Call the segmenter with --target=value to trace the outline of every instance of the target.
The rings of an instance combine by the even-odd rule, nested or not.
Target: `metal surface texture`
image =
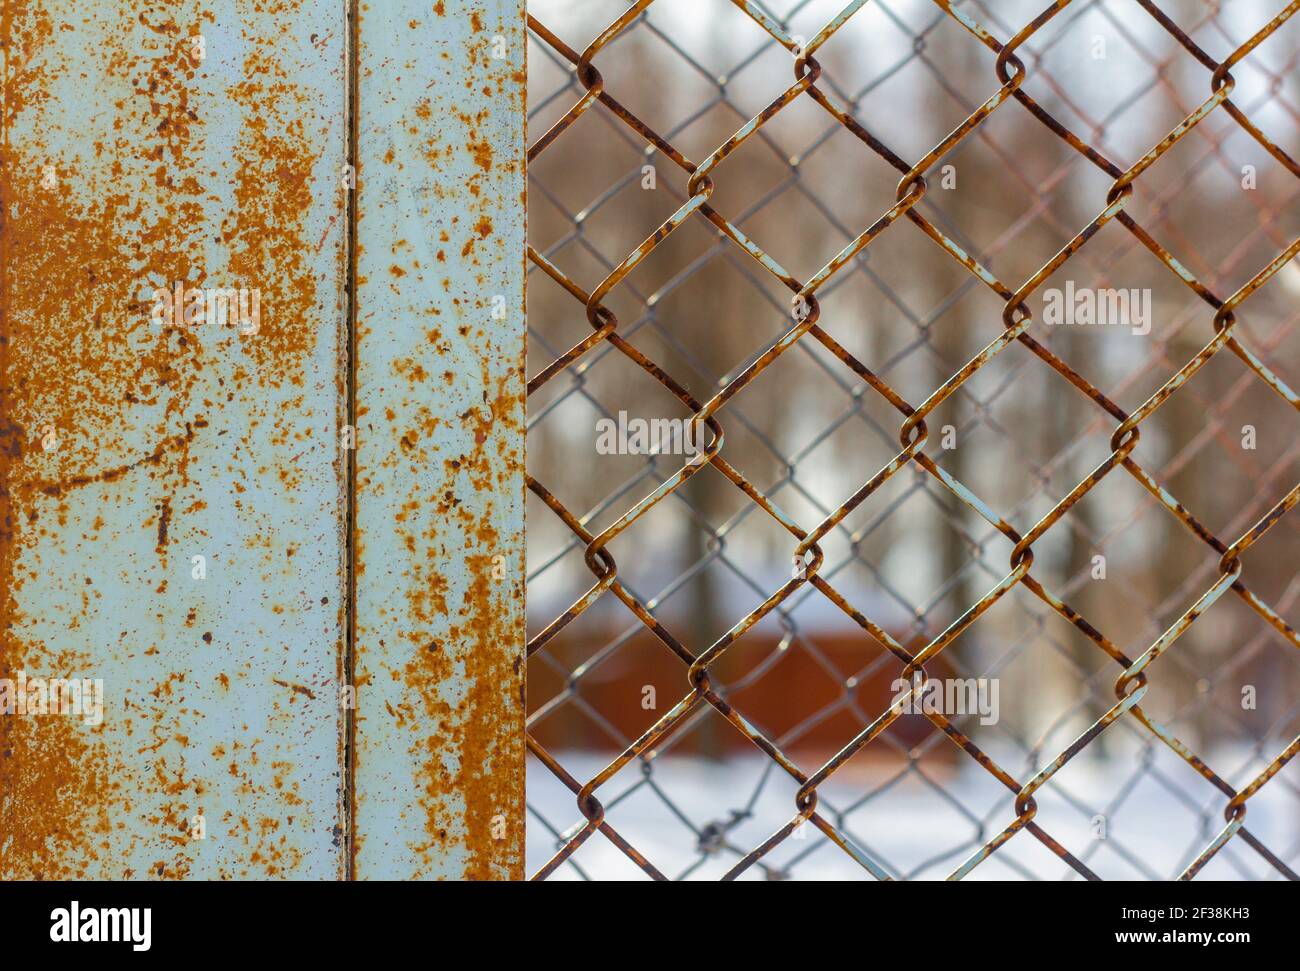
[[[528,642],[529,658],[547,660],[550,645],[597,604],[617,597],[633,631],[570,670],[549,658],[561,674],[554,693],[532,698],[528,745],[543,772],[571,792],[582,820],[567,828],[535,809],[555,846],[530,876],[544,880],[569,865],[585,876],[579,852],[591,839],[610,841],[634,866],[656,880],[669,875],[609,818],[609,806],[646,784],[699,838],[701,862],[724,845],[734,856],[725,879],[763,872],[770,854],[809,823],[872,877],[893,880],[894,874],[848,833],[842,814],[819,803],[819,791],[851,758],[878,741],[903,712],[901,703],[870,713],[868,723],[820,765],[802,765],[713,679],[716,666],[747,633],[784,611],[798,594],[825,597],[877,651],[896,658],[906,680],[943,660],[942,653],[1014,589],[1027,591],[1112,661],[1113,696],[1103,713],[1067,745],[1043,752],[1036,771],[1002,764],[940,712],[925,715],[945,738],[1014,797],[1012,808],[993,819],[971,849],[945,868],[948,879],[964,879],[1013,840],[1035,840],[1075,875],[1098,880],[1098,872],[1039,821],[1036,794],[1077,755],[1127,721],[1178,758],[1216,795],[1221,821],[1177,876],[1191,880],[1228,844],[1256,855],[1275,876],[1298,878],[1280,847],[1271,847],[1250,830],[1249,803],[1300,750],[1300,739],[1263,754],[1265,769],[1235,787],[1179,733],[1144,710],[1143,700],[1161,678],[1161,660],[1220,598],[1238,598],[1293,649],[1300,639],[1281,611],[1251,589],[1250,550],[1300,502],[1300,484],[1293,484],[1244,530],[1218,536],[1170,492],[1165,477],[1139,463],[1133,453],[1152,416],[1191,384],[1212,359],[1231,359],[1294,413],[1300,398],[1239,326],[1252,301],[1300,253],[1300,240],[1282,239],[1236,290],[1216,293],[1129,209],[1136,185],[1207,119],[1227,117],[1296,180],[1300,167],[1234,99],[1234,70],[1300,11],[1300,2],[1288,2],[1220,54],[1208,53],[1154,0],[1122,5],[1121,20],[1152,20],[1171,36],[1199,72],[1203,92],[1181,121],[1129,164],[1107,157],[1090,132],[1072,130],[1047,109],[1039,58],[1020,57],[1027,42],[1051,23],[1092,4],[1059,0],[1016,29],[984,27],[975,5],[934,0],[936,9],[992,55],[992,69],[965,120],[928,150],[910,159],[890,149],[836,89],[817,52],[869,3],[855,0],[806,41],[762,3],[733,3],[788,54],[792,69],[784,88],[710,152],[691,159],[672,143],[702,111],[665,136],[624,105],[647,103],[635,86],[617,90],[605,77],[629,48],[620,42],[636,28],[668,46],[683,68],[716,86],[716,103],[729,104],[741,70],[711,74],[674,41],[672,28],[646,19],[652,0],[639,0],[590,37],[564,37],[530,13],[529,27],[536,46],[568,77],[538,112],[560,97],[567,110],[530,134],[530,165],[570,139],[595,139],[596,151],[621,137],[646,159],[664,160],[660,180],[685,183],[666,219],[640,229],[644,242],[604,261],[584,235],[585,223],[616,190],[570,216],[573,231],[549,247],[529,246],[533,287],[559,285],[591,331],[567,349],[555,348],[529,378],[529,395],[584,393],[590,367],[604,355],[621,355],[683,405],[691,420],[710,429],[702,460],[673,461],[672,474],[651,471],[594,509],[568,507],[549,483],[529,475],[529,489],[568,530],[590,573],[590,587],[563,612],[545,619]],[[905,470],[927,479],[1011,544],[1010,559],[956,619],[911,647],[857,608],[833,579],[821,544],[849,515]],[[818,521],[805,521],[727,460],[728,404],[778,361],[815,342],[843,365],[845,382],[887,402],[896,414],[894,457]],[[1017,343],[1073,387],[1060,392],[1085,395],[1111,430],[1109,454],[1033,519],[1013,520],[941,466],[930,420],[939,407]],[[1174,363],[1139,407],[1127,410],[1047,346],[1029,300],[1111,222],[1117,224],[1201,302],[1199,351]],[[1195,590],[1194,602],[1157,638],[1132,651],[1111,640],[1034,569],[1035,550],[1081,501],[1108,479],[1128,476],[1218,560],[1217,570]],[[862,153],[885,161],[896,172],[895,200],[807,279],[799,279],[711,198],[735,168],[726,161],[799,103],[815,105],[855,139]],[[852,271],[860,254],[918,230],[1002,305],[1002,328],[922,400],[910,400],[820,326],[822,293]],[[1063,245],[1025,279],[1002,279],[922,211],[944,161],[1000,115],[1023,111],[1105,177],[1109,187],[1088,202],[1093,218],[1070,228]],[[696,645],[661,621],[657,598],[634,593],[619,571],[637,545],[615,541],[662,502],[683,496],[695,476],[720,476],[784,532],[796,568],[786,583],[762,589],[762,602],[713,641]],[[638,334],[659,300],[706,262],[683,263],[649,299],[629,284],[629,276],[691,222],[701,222],[757,276],[780,285],[792,301],[786,330],[705,391],[694,391],[639,347]],[[746,740],[797,786],[787,820],[762,841],[737,847],[726,843],[727,823],[703,832],[653,784],[655,760],[704,712]],[[596,720],[606,716],[580,697],[583,675],[633,637],[646,633],[681,662],[671,706],[596,773],[579,779],[539,733],[567,703]],[[610,306],[623,291],[646,317],[622,320]],[[553,395],[530,408],[530,435],[556,406]],[[1169,208],[1198,206],[1191,192],[1165,201]],[[532,570],[530,585],[561,557],[561,550]],[[791,157],[789,184],[800,176]],[[703,346],[707,334],[684,341]]]
[[[0,18],[4,70],[0,253],[0,678],[102,680],[103,722],[51,715],[0,718],[0,878],[505,878],[522,867],[523,9],[515,4],[206,0],[144,5],[115,0],[6,0]]]
[[[356,648],[355,875],[361,878],[508,878],[522,876],[523,818],[523,221],[523,8],[509,2],[471,5],[383,2],[362,5],[358,108],[357,409]]]
[[[102,679],[103,723],[57,716],[0,717],[0,878],[333,878],[343,874],[342,716],[334,698],[343,655],[343,472],[334,438],[343,401],[337,375],[344,329],[345,249],[338,178],[344,160],[343,11],[334,3],[97,3],[18,1],[3,6],[3,279],[0,297],[0,475],[4,530],[0,547],[0,677]],[[183,287],[260,290],[260,326],[155,312],[157,291],[173,291]]]

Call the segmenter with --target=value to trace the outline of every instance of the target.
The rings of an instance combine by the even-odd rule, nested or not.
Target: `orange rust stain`
[[[314,700],[316,696],[314,692],[306,686],[288,682],[278,679],[273,679],[274,683],[282,687],[288,688],[295,693],[304,695],[310,699]]]
[[[171,497],[166,495],[158,506],[157,542],[155,549],[160,554],[165,553],[168,542],[168,532],[172,514]]]
[[[414,657],[405,665],[404,678],[424,700],[425,714],[438,728],[424,737],[425,756],[420,776],[428,842],[421,850],[435,854],[460,837],[448,833],[448,820],[460,819],[468,856],[462,875],[469,880],[519,876],[523,861],[513,858],[510,841],[493,839],[494,818],[500,813],[511,827],[523,824],[523,788],[511,767],[522,763],[523,665],[510,661],[503,647],[522,642],[521,618],[504,604],[522,603],[523,589],[504,590],[496,575],[522,576],[522,563],[507,564],[501,560],[512,539],[498,534],[491,504],[475,511],[459,500],[459,495],[501,495],[522,477],[522,454],[510,442],[522,440],[522,373],[492,376],[483,361],[483,387],[495,387],[492,408],[469,408],[460,418],[472,432],[472,443],[464,454],[443,458],[447,489],[435,497],[436,522],[443,525],[434,536],[422,535],[422,545],[463,561],[471,581],[457,602],[449,602],[450,586],[442,575],[426,576],[407,593],[415,629],[445,629],[446,639],[416,643]],[[453,683],[467,685],[466,695],[453,707],[428,686]]]
[[[230,88],[230,98],[241,111],[242,133],[233,156],[241,160],[235,190],[238,216],[223,225],[223,236],[232,248],[229,262],[231,275],[263,290],[262,322],[255,337],[240,341],[258,366],[260,380],[276,386],[284,379],[301,386],[301,367],[311,353],[324,322],[318,316],[316,279],[307,262],[310,249],[305,220],[313,201],[313,173],[324,143],[308,126],[307,119],[316,117],[309,100],[284,64],[274,43],[254,44],[243,62],[245,81]],[[291,5],[284,7],[284,16],[293,16]]]
[[[474,138],[471,132],[471,140],[467,146],[476,164],[486,172],[492,170],[494,153],[491,143],[485,139]]]

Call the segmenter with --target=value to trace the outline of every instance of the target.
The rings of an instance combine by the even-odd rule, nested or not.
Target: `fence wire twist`
[[[851,2],[800,48],[785,24],[757,2],[731,1],[793,57],[793,83],[701,161],[693,161],[627,109],[608,89],[595,61],[612,42],[643,19],[653,0],[637,0],[580,52],[530,15],[529,28],[539,45],[570,67],[580,95],[563,116],[533,142],[527,156],[532,163],[599,102],[640,142],[670,160],[688,176],[686,197],[677,210],[589,290],[532,246],[527,258],[583,306],[591,332],[528,379],[529,396],[595,353],[617,351],[675,396],[712,435],[701,457],[687,462],[596,534],[531,474],[528,487],[570,530],[594,579],[589,589],[531,639],[526,650],[530,659],[600,598],[613,596],[683,664],[688,690],[664,715],[589,780],[573,777],[530,729],[552,709],[545,703],[530,716],[529,751],[574,794],[585,825],[556,835],[558,850],[534,877],[549,877],[598,831],[650,877],[666,876],[610,824],[597,793],[631,762],[647,761],[706,707],[713,709],[799,786],[790,819],[755,847],[740,847],[727,879],[753,868],[804,824],[810,823],[876,879],[893,877],[841,824],[843,814],[819,809],[819,787],[901,717],[901,703],[886,708],[822,765],[807,773],[713,685],[710,669],[736,641],[801,591],[816,591],[904,666],[902,677],[910,681],[1013,588],[1023,587],[1115,662],[1114,699],[1108,710],[1029,779],[1019,778],[986,753],[942,713],[924,714],[938,730],[1014,796],[1014,816],[951,871],[949,879],[962,879],[1023,830],[1085,879],[1098,875],[1038,823],[1035,795],[1063,767],[1118,722],[1128,721],[1173,752],[1222,795],[1223,825],[1180,874],[1190,880],[1230,841],[1241,841],[1288,880],[1298,875],[1246,825],[1248,803],[1300,750],[1300,737],[1270,758],[1265,768],[1238,790],[1143,706],[1156,661],[1218,600],[1230,591],[1295,648],[1300,639],[1278,610],[1251,591],[1243,576],[1243,555],[1300,501],[1300,483],[1233,539],[1218,537],[1133,457],[1144,423],[1217,355],[1226,350],[1293,409],[1300,409],[1300,397],[1266,362],[1269,355],[1244,344],[1237,321],[1248,301],[1300,252],[1300,239],[1293,240],[1234,293],[1216,294],[1125,209],[1137,181],[1182,139],[1215,113],[1225,114],[1299,181],[1300,165],[1268,137],[1232,99],[1235,67],[1300,9],[1295,0],[1219,62],[1152,0],[1134,0],[1133,11],[1156,21],[1208,74],[1209,95],[1147,152],[1126,167],[1059,121],[1024,89],[1030,71],[1016,52],[1077,0],[1057,0],[1016,32],[991,30],[949,0],[933,0],[937,8],[997,56],[986,99],[959,125],[915,162],[899,157],[837,98],[815,55],[869,0]],[[899,415],[896,455],[846,499],[813,525],[799,523],[724,457],[725,406],[763,371],[801,342],[817,342]],[[1110,454],[1028,529],[1019,529],[927,454],[928,416],[1013,343],[1021,344],[1095,404],[1097,421],[1111,421]],[[1013,544],[1007,571],[951,624],[914,651],[854,606],[830,581],[821,541],[884,485],[912,465]],[[1204,304],[1205,345],[1131,413],[1036,339],[1028,299],[1109,222],[1117,222]],[[806,281],[795,277],[755,240],[710,204],[717,167],[797,99],[809,99],[899,175],[894,203]],[[658,620],[651,605],[624,585],[609,547],[613,540],[707,467],[720,474],[789,535],[794,569],[789,579],[703,651],[693,651]],[[996,112],[1022,110],[1112,180],[1095,216],[1030,277],[1019,284],[1003,280],[918,209],[936,167]],[[1106,477],[1122,470],[1218,557],[1216,574],[1188,609],[1137,656],[1128,655],[1068,602],[1033,574],[1034,545]],[[703,401],[630,342],[606,299],[651,252],[689,220],[704,220],[792,295],[789,329]],[[819,326],[822,293],[870,246],[889,234],[904,232],[909,222],[1001,301],[1003,330],[918,404],[914,404]],[[727,826],[722,824],[700,839],[725,842]]]

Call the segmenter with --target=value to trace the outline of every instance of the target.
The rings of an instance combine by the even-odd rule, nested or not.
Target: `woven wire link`
[[[659,457],[595,507],[573,511],[530,473],[528,487],[571,535],[566,546],[530,566],[530,585],[571,551],[582,550],[590,587],[529,639],[528,663],[550,665],[566,683],[553,697],[531,697],[527,749],[574,796],[581,823],[562,829],[530,800],[534,838],[554,839],[555,853],[533,876],[544,879],[566,865],[587,876],[574,854],[598,833],[650,877],[689,876],[697,867],[667,875],[611,823],[607,812],[637,789],[649,789],[694,831],[700,862],[724,852],[732,861],[726,879],[753,871],[782,878],[815,850],[810,843],[779,867],[770,862],[774,849],[814,828],[873,878],[900,876],[846,818],[869,797],[889,798],[884,786],[849,806],[832,806],[819,790],[869,745],[900,747],[887,731],[904,713],[899,705],[866,712],[847,694],[833,707],[851,710],[862,726],[837,752],[813,767],[799,765],[787,745],[832,710],[814,711],[775,738],[759,727],[766,718],[728,701],[745,685],[715,683],[716,664],[748,633],[767,620],[832,672],[835,666],[800,631],[792,615],[808,598],[824,598],[878,652],[853,678],[860,682],[891,660],[906,682],[938,660],[965,676],[950,646],[1015,589],[1029,592],[1037,605],[1038,636],[1046,637],[1043,614],[1056,615],[1090,643],[1104,667],[1079,667],[1079,704],[1061,713],[1061,723],[1098,699],[1106,709],[1064,747],[1019,740],[1033,768],[1003,765],[943,713],[923,714],[937,730],[921,746],[953,745],[1013,798],[991,815],[951,801],[976,834],[943,868],[950,879],[964,878],[1014,839],[1036,841],[1074,873],[1095,880],[1091,848],[1071,850],[1044,827],[1035,795],[1080,753],[1118,731],[1171,752],[1203,780],[1223,820],[1176,876],[1192,879],[1227,846],[1246,846],[1276,875],[1298,879],[1290,864],[1300,847],[1270,847],[1247,826],[1247,806],[1300,750],[1300,739],[1261,755],[1265,766],[1237,787],[1142,704],[1165,667],[1179,663],[1176,642],[1219,600],[1230,593],[1267,625],[1239,648],[1252,657],[1270,633],[1300,649],[1300,637],[1282,616],[1300,591],[1292,582],[1279,602],[1268,603],[1246,583],[1243,557],[1270,529],[1296,527],[1286,516],[1300,499],[1288,453],[1269,469],[1242,468],[1259,483],[1256,506],[1239,509],[1219,536],[1171,492],[1168,482],[1202,450],[1212,449],[1231,398],[1199,398],[1195,376],[1215,358],[1236,358],[1239,394],[1259,383],[1294,410],[1300,399],[1278,371],[1272,353],[1297,322],[1294,316],[1267,342],[1254,341],[1239,318],[1300,250],[1265,214],[1254,237],[1268,238],[1276,255],[1231,292],[1218,293],[1162,243],[1168,211],[1197,202],[1176,192],[1160,193],[1142,221],[1129,208],[1140,180],[1191,133],[1224,115],[1288,173],[1300,194],[1300,166],[1251,119],[1263,105],[1278,106],[1298,126],[1300,115],[1273,86],[1261,103],[1237,104],[1233,71],[1300,9],[1296,0],[1242,38],[1222,23],[1217,5],[1183,26],[1152,0],[1112,5],[1058,0],[1022,26],[1002,22],[997,6],[935,1],[931,27],[909,31],[914,43],[883,76],[918,58],[943,83],[953,83],[925,53],[925,34],[950,20],[994,56],[983,90],[953,92],[967,107],[964,121],[910,162],[875,136],[859,95],[839,88],[816,54],[872,0],[851,2],[808,40],[791,35],[788,25],[804,3],[779,18],[760,2],[732,2],[789,56],[794,70],[784,89],[701,160],[689,158],[671,143],[692,119],[661,136],[624,105],[596,65],[619,57],[619,41],[635,31],[652,31],[688,71],[708,77],[728,106],[729,90],[646,14],[653,0],[638,0],[579,50],[529,14],[534,58],[568,71],[568,81],[531,108],[533,116],[561,97],[573,102],[529,147],[530,164],[563,139],[594,139],[578,122],[589,113],[607,120],[601,134],[668,161],[687,178],[675,211],[628,253],[602,255],[577,234],[544,251],[529,247],[530,288],[549,278],[582,307],[591,331],[567,349],[549,347],[532,328],[532,354],[548,360],[529,380],[531,436],[564,396],[588,395],[583,376],[603,357],[619,354],[678,400],[710,439],[700,460]],[[809,277],[800,280],[743,227],[768,200],[730,216],[711,205],[720,166],[798,102],[811,103],[866,153],[896,171],[894,201],[867,226],[838,227],[850,241]],[[919,231],[963,273],[960,295],[982,289],[1002,306],[1002,328],[921,400],[910,401],[883,377],[896,361],[864,362],[820,325],[823,301],[855,275],[874,276],[866,251]],[[1034,571],[1035,549],[1052,530],[1088,530],[1066,515],[1108,478],[1128,476],[1210,556],[1208,564],[1176,565],[1185,578],[1156,613],[1193,601],[1139,649],[1124,650],[1071,604],[1088,575],[1051,587]],[[1073,131],[1044,106],[1049,97],[1069,99],[1028,43],[1051,23],[1098,10],[1121,30],[1137,16],[1154,21],[1203,72],[1206,95],[1149,150],[1131,162],[1117,159],[1096,131]],[[1055,223],[1067,242],[1023,281],[1001,279],[990,268],[998,253],[1016,250],[1016,231],[981,249],[921,204],[960,145],[984,136],[996,115],[1022,111],[1109,182],[1083,225],[1062,226],[1046,191],[1023,179],[1032,213]],[[692,389],[637,347],[637,332],[658,326],[651,313],[625,322],[610,307],[620,293],[645,310],[648,300],[628,277],[674,234],[691,223],[706,224],[734,264],[758,290],[789,292],[786,328],[709,389]],[[1201,310],[1172,321],[1154,355],[1108,394],[1054,352],[1029,304],[1058,270],[1092,260],[1090,242],[1112,221],[1198,301]],[[1013,449],[1020,441],[991,414],[1031,368],[1049,368],[1089,400],[1092,417],[1077,439],[1109,432],[1107,454],[1041,513],[1042,485],[1014,508],[997,509],[944,467],[929,420],[950,397],[974,401],[981,425]],[[695,513],[686,484],[699,475],[721,475],[744,504],[721,528],[694,517],[709,539],[707,562],[732,569],[762,601],[709,644],[690,644],[662,620],[661,602],[696,579],[701,563],[652,596],[628,586],[610,549],[612,542],[666,500]],[[866,615],[836,584],[847,563],[827,558],[827,537],[843,535],[878,582],[887,582],[856,549],[913,494],[930,496],[973,554],[926,604],[895,597],[917,621],[911,639]],[[654,762],[713,712],[769,761],[760,788],[774,771],[794,782],[789,818],[756,845],[737,844],[731,835],[748,806],[706,823],[688,820],[654,779]],[[733,401],[779,360],[814,348],[823,375],[855,403],[804,452],[788,455]],[[573,688],[594,665],[645,632],[680,660],[683,694],[639,737],[627,738]],[[809,451],[853,419],[878,443],[888,443],[892,457],[837,505],[822,504],[801,486],[797,469]],[[620,742],[621,752],[590,778],[576,778],[539,739],[538,727],[564,705],[576,705]],[[773,588],[728,559],[723,539],[742,519],[763,516],[789,537],[790,578]],[[1176,397],[1198,400],[1208,432],[1154,469],[1134,458],[1144,423]],[[594,605],[614,599],[624,606],[630,627],[574,671],[549,656],[548,645]],[[729,460],[724,435],[728,424],[758,438],[787,471],[777,482],[754,482]],[[983,594],[942,627],[929,616],[940,599],[969,582],[981,585]],[[568,244],[584,246],[604,276],[580,282],[561,265]],[[931,353],[928,326],[942,310],[905,310],[919,335],[897,355]],[[1043,463],[1024,457],[1044,483],[1079,459],[1069,445]],[[1114,400],[1155,372],[1159,386],[1130,412]],[[992,386],[974,386],[1015,343],[1026,349]],[[1228,52],[1219,61],[1192,39],[1209,27],[1225,37]],[[834,224],[840,217],[793,176],[772,195],[798,190]],[[575,227],[642,171],[639,166],[573,218]],[[795,489],[821,518],[802,522],[782,504]],[[1191,358],[1171,356],[1174,334],[1200,334]],[[1118,848],[1141,875],[1158,878],[1138,848]],[[1100,550],[1138,516],[1086,540]],[[1004,566],[991,569],[987,554],[995,541],[1011,549]],[[538,392],[565,376],[571,384],[541,407]],[[558,197],[533,178],[530,193],[568,211]],[[631,765],[636,780],[615,795],[611,783]],[[1213,140],[1199,160],[1222,161],[1222,140]],[[1125,781],[1116,805],[1150,768],[1148,763]],[[1247,249],[1245,242],[1216,269],[1227,272]],[[847,520],[861,508],[868,524],[850,529]],[[677,268],[684,282],[703,260]],[[920,775],[942,796],[943,782]],[[726,76],[739,75],[756,51]],[[897,417],[887,426],[878,405]]]

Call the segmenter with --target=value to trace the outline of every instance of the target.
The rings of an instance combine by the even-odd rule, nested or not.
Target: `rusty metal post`
[[[524,218],[524,9],[520,0],[479,0],[467,5],[388,0],[360,9],[355,115],[358,155],[355,347],[355,640],[352,658],[358,701],[353,736],[353,874],[359,878],[521,878],[524,826],[523,774]]]
[[[0,716],[0,878],[336,878],[344,874],[343,711],[335,700],[344,654],[344,477],[337,440],[343,401],[337,374],[345,329],[344,14],[332,0],[257,7],[231,0],[187,0],[144,8],[128,0],[6,0],[0,13],[3,59],[0,186],[0,680],[26,686],[31,707]],[[77,683],[54,714],[51,678]]]

